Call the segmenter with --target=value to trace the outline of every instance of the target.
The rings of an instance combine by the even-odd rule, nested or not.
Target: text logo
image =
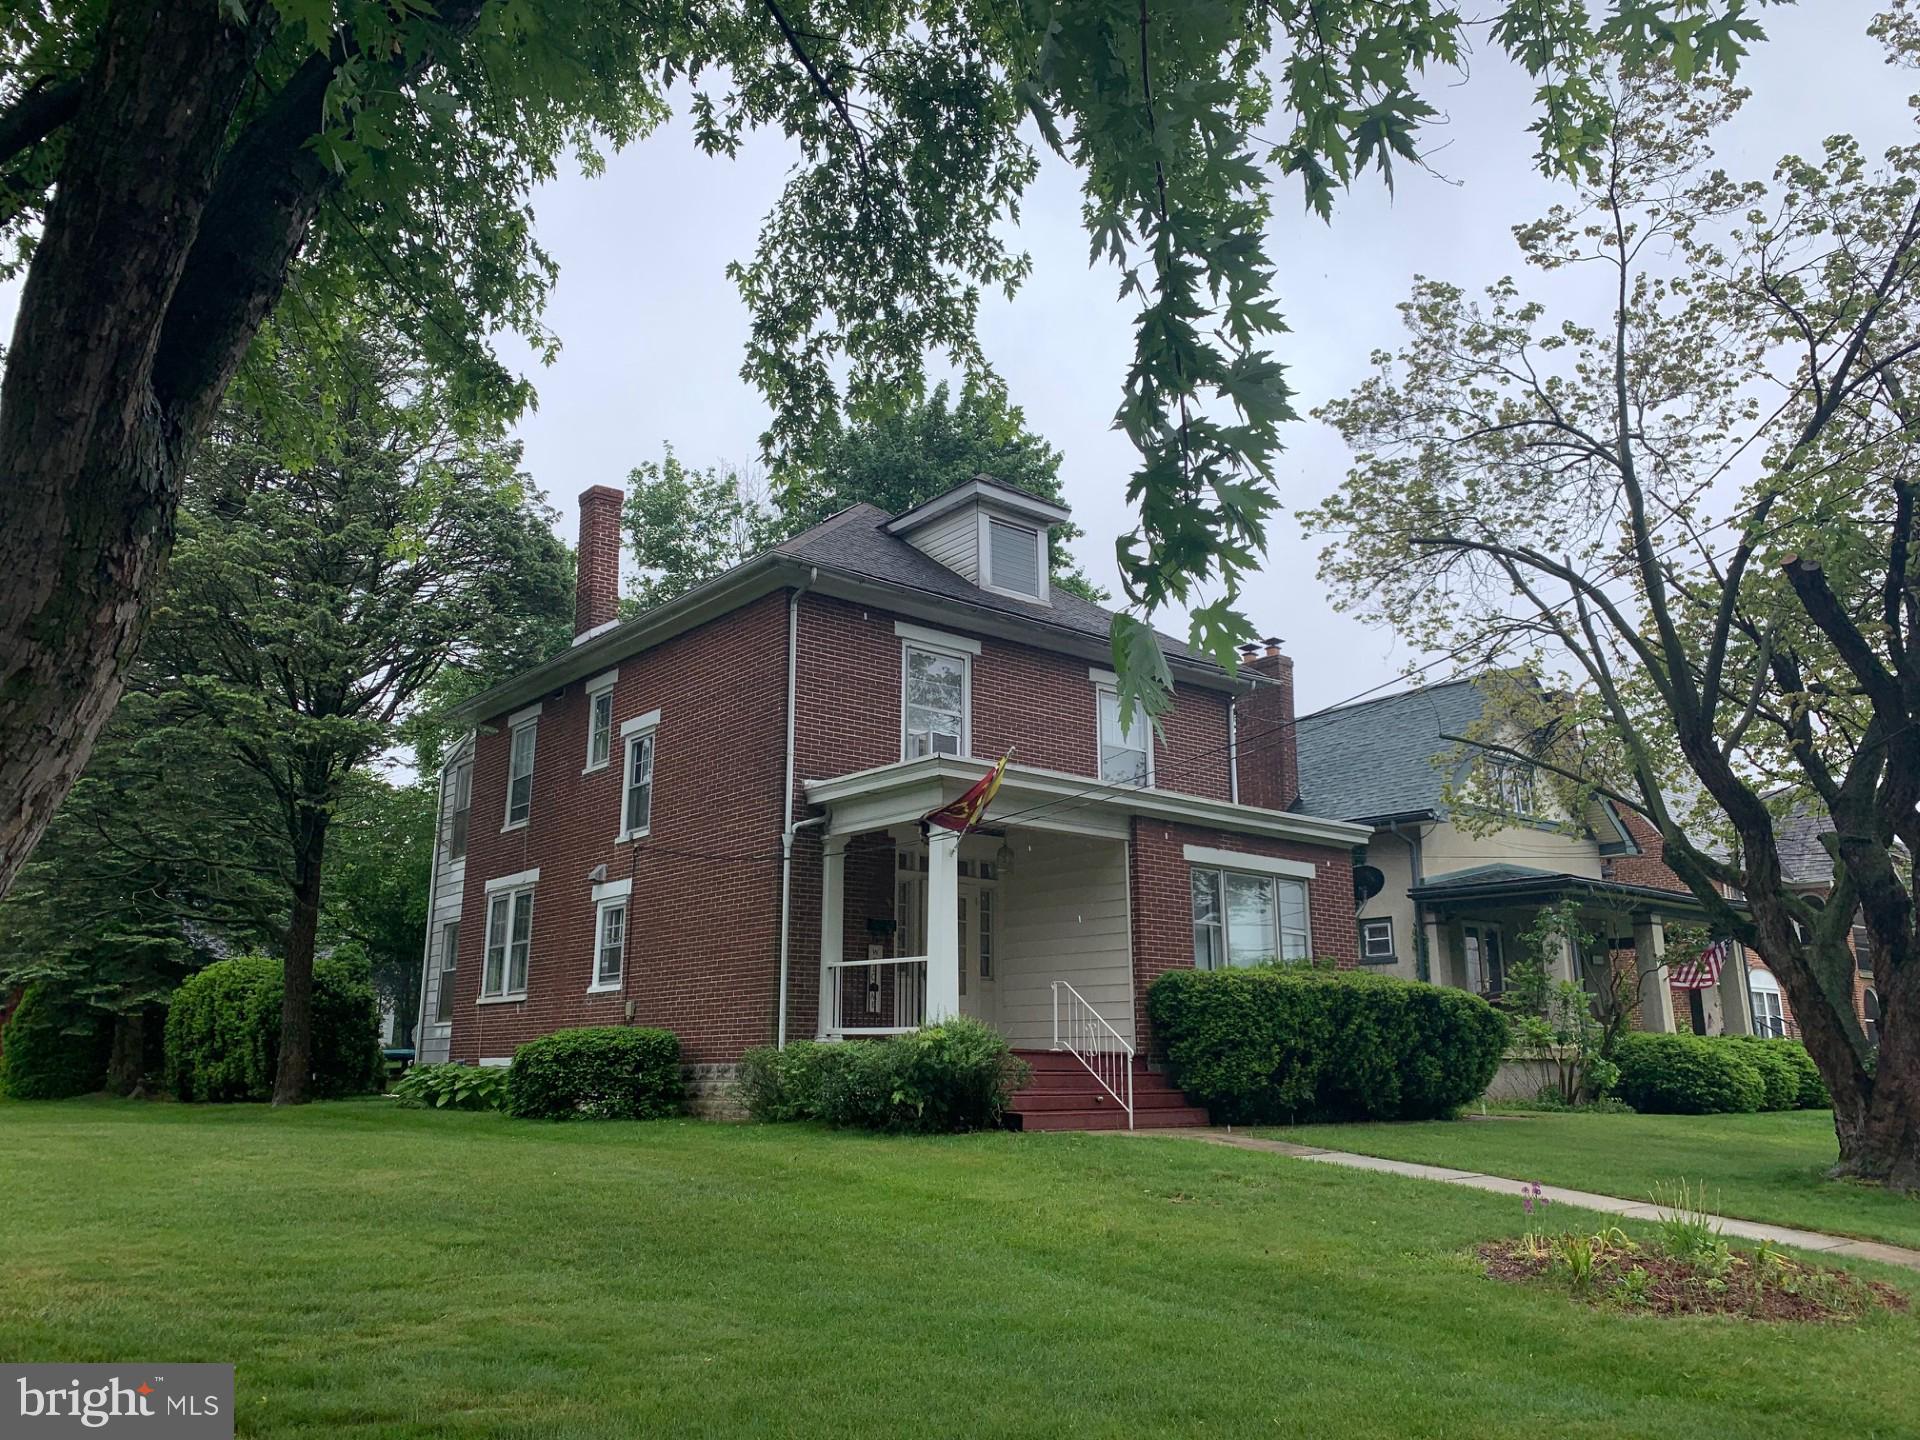
[[[128,1440],[233,1440],[234,1366],[227,1364],[193,1363],[171,1364],[0,1364],[0,1435],[10,1440],[54,1440],[58,1437],[124,1437]]]

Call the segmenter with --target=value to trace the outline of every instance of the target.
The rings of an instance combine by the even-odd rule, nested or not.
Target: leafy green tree
[[[431,782],[397,785],[364,770],[348,777],[334,814],[319,935],[320,948],[339,953],[354,952],[366,961],[375,991],[399,1021],[402,1037],[409,1036],[417,1019],[437,802],[436,788]]]
[[[1060,500],[1060,453],[1026,427],[1024,415],[999,386],[969,385],[955,406],[944,383],[925,399],[837,430],[824,442],[819,462],[791,475],[783,486],[768,487],[752,469],[722,466],[691,470],[669,449],[662,461],[639,465],[629,476],[625,525],[643,575],[632,599],[643,609],[672,597],[858,502],[898,514],[981,474],[1050,500]],[[1107,598],[1072,561],[1066,546],[1084,532],[1069,522],[1050,531],[1050,557],[1055,584],[1092,600]]]
[[[1568,814],[1599,794],[1645,815],[1717,932],[1756,949],[1782,982],[1834,1104],[1841,1173],[1920,1189],[1920,956],[1914,864],[1920,853],[1920,579],[1913,568],[1920,343],[1920,146],[1894,147],[1876,167],[1846,135],[1827,139],[1818,157],[1783,159],[1771,184],[1737,180],[1713,163],[1708,140],[1744,97],[1724,83],[1653,65],[1616,71],[1600,170],[1567,203],[1515,231],[1525,261],[1574,295],[1585,277],[1591,310],[1558,312],[1509,277],[1474,301],[1455,285],[1421,279],[1403,309],[1409,342],[1327,414],[1358,454],[1345,486],[1310,519],[1339,538],[1325,551],[1322,570],[1342,604],[1451,656],[1525,658],[1533,673],[1500,688],[1483,724],[1459,739],[1489,756],[1530,764],[1559,788]],[[1777,818],[1805,804],[1830,814],[1831,895],[1821,904],[1785,883]],[[1854,1011],[1854,961],[1846,937],[1857,915],[1866,930],[1882,1019],[1877,1061]],[[1880,26],[1900,61],[1920,54],[1902,8]]]
[[[534,663],[541,629],[528,619],[571,611],[570,570],[544,504],[519,466],[518,446],[468,431],[469,412],[384,324],[362,317],[335,335],[325,354],[299,346],[275,351],[279,385],[294,405],[330,405],[328,445],[308,462],[290,466],[274,411],[231,405],[197,464],[181,513],[181,543],[144,649],[166,722],[197,728],[205,744],[270,792],[285,839],[285,985],[276,1103],[304,1100],[309,1072],[312,966],[319,934],[329,837],[358,770],[395,742],[401,722],[447,669],[498,671]]]
[[[1317,214],[1360,173],[1416,158],[1427,71],[1461,66],[1471,24],[1539,79],[1541,163],[1560,171],[1587,165],[1605,132],[1584,60],[1599,40],[1725,67],[1759,31],[1740,0],[1508,0],[1484,12],[1446,0],[962,0],[751,0],[744,5],[633,0],[444,0],[435,6],[356,0],[51,0],[0,7],[0,232],[25,280],[0,395],[0,889],[9,884],[77,774],[122,690],[172,546],[183,477],[244,360],[257,333],[290,287],[291,308],[321,310],[355,292],[394,317],[470,401],[510,413],[528,394],[492,357],[488,336],[512,328],[549,347],[538,317],[554,268],[533,237],[525,195],[572,151],[596,168],[596,142],[625,146],[660,123],[672,92],[686,92],[698,144],[730,156],[751,129],[782,131],[800,157],[752,256],[730,267],[752,318],[745,372],[774,412],[763,446],[775,468],[816,460],[838,414],[869,419],[882,398],[922,390],[930,353],[979,378],[988,370],[975,330],[983,290],[1014,291],[1030,269],[1006,226],[1039,168],[1029,132],[1081,171],[1092,253],[1115,264],[1138,325],[1116,419],[1141,456],[1127,490],[1141,523],[1118,549],[1128,606],[1113,635],[1126,700],[1163,708],[1169,680],[1146,617],[1211,579],[1220,598],[1193,608],[1195,640],[1227,664],[1250,629],[1233,607],[1275,501],[1268,483],[1290,394],[1268,342],[1280,330],[1267,237],[1274,175],[1297,181]]]

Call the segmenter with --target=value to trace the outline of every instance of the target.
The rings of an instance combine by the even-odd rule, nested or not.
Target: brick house
[[[420,1031],[421,1058],[501,1065],[520,1043],[566,1025],[642,1023],[676,1031],[699,1095],[715,1100],[743,1049],[799,1037],[886,1036],[956,1013],[981,1018],[1037,1058],[1052,1096],[1027,1107],[1026,1123],[1097,1123],[1094,1107],[1125,1100],[1117,1079],[1102,1097],[1057,1076],[1056,1033],[1173,1116],[1183,1101],[1148,1071],[1147,986],[1166,969],[1312,955],[1357,963],[1351,855],[1365,828],[1297,812],[1290,663],[1274,648],[1235,675],[1163,637],[1175,698],[1158,735],[1119,724],[1105,610],[1048,584],[1046,536],[1068,511],[982,477],[897,516],[860,504],[635,619],[616,624],[620,491],[597,486],[582,494],[576,638],[571,649],[461,707],[474,732],[445,767]],[[963,837],[918,822],[965,791],[1008,751],[1013,759],[981,828]]]

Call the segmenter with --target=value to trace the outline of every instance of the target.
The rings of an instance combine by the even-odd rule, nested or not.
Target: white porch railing
[[[927,957],[921,956],[829,961],[829,1034],[834,1037],[896,1035],[918,1030],[925,1023],[927,992]]]
[[[1066,981],[1051,981],[1053,1001],[1053,1049],[1072,1053],[1126,1112],[1129,1131],[1134,1128],[1133,1046]]]

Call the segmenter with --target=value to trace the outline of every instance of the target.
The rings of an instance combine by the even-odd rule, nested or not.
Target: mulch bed
[[[1583,1295],[1573,1289],[1566,1271],[1545,1250],[1530,1250],[1520,1242],[1509,1240],[1481,1244],[1474,1249],[1489,1276],[1506,1282],[1550,1284],[1588,1302],[1613,1309],[1662,1315],[1726,1314],[1761,1321],[1829,1322],[1854,1320],[1874,1310],[1908,1311],[1908,1296],[1884,1282],[1864,1280],[1846,1271],[1780,1259],[1760,1265],[1751,1251],[1734,1251],[1728,1267],[1717,1277],[1692,1260],[1677,1259],[1649,1249],[1614,1250],[1596,1263],[1593,1279]]]

